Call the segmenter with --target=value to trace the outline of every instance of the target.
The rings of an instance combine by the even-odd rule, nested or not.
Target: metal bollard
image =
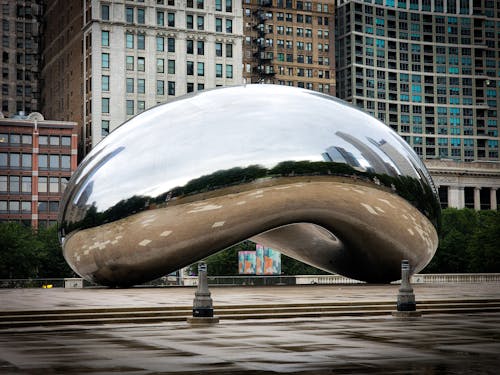
[[[199,262],[198,267],[198,286],[193,303],[193,317],[213,317],[213,305],[211,297],[208,287],[207,270],[207,265],[203,262]]]
[[[401,267],[401,271],[402,275],[401,282],[397,299],[397,311],[416,311],[415,295],[414,295],[412,287],[410,283],[410,266],[408,260],[402,260]]]

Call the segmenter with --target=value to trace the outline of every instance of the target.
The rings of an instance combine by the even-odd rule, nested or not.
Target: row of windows
[[[31,211],[31,201],[21,201],[11,200],[13,201],[0,200],[0,213],[30,213]]]
[[[19,201],[15,200],[3,201],[0,200],[0,213],[4,214],[13,213],[27,213],[31,212],[31,201]],[[42,201],[38,203],[38,212],[41,213],[57,213],[59,210],[59,202],[55,201]]]
[[[27,145],[32,145],[32,135],[28,134],[23,134],[13,133],[9,134],[5,133],[0,133],[0,146],[11,145],[16,145],[20,144]],[[67,136],[53,136],[39,135],[39,146],[61,146],[65,147],[67,146],[71,146],[71,137]]]
[[[205,30],[205,16],[201,15],[186,14],[186,29],[190,30],[194,30],[196,21],[196,30]],[[160,26],[176,27],[175,17],[175,13],[167,13],[167,18],[166,23],[164,12],[157,12],[157,25]],[[110,46],[110,32],[107,30],[103,30],[101,34],[101,40],[102,46]],[[223,32],[223,27],[224,19],[216,16],[215,21],[215,32]],[[233,20],[228,18],[225,21],[225,33],[233,33]],[[130,18],[128,13],[127,15],[127,22],[132,22],[133,16],[133,8],[126,8],[131,11]],[[140,23],[139,20],[139,13],[138,15],[138,24],[144,24],[143,12],[141,14]]]
[[[32,192],[32,176],[10,176],[0,175],[0,193],[8,193],[12,194],[16,193],[27,194]],[[38,179],[38,194],[49,193],[63,193],[69,181],[69,178],[39,176]]]
[[[134,12],[137,16],[136,20],[138,24],[145,24],[145,9],[141,8],[125,7],[125,16],[126,22],[133,23],[134,21]],[[233,0],[224,0],[224,9],[222,0],[215,0],[215,10],[220,12],[224,11],[230,13],[233,11]],[[204,0],[186,0],[186,7],[189,8],[204,9],[205,7]],[[110,20],[110,5],[106,4],[101,4],[101,16],[102,20]],[[156,19],[157,25],[164,25],[165,11],[156,11]],[[175,6],[175,0],[166,0],[166,5],[171,6]],[[157,0],[155,5],[165,5],[165,0]],[[167,13],[167,15],[174,14],[176,13]],[[144,1],[140,1],[138,2],[144,3]],[[170,15],[166,17],[170,19]]]
[[[276,26],[276,34],[281,35],[293,36],[294,35],[293,31],[293,27],[289,26],[285,27],[286,26]],[[311,38],[313,37],[312,33],[312,29],[297,27],[295,36],[300,37]],[[329,39],[329,31],[327,30],[317,29],[317,37],[321,39]],[[273,33],[273,29],[272,25],[266,25],[268,33]]]

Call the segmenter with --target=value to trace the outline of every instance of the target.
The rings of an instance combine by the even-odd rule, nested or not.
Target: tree
[[[31,228],[23,226],[17,223],[9,222],[4,223],[0,223],[0,278],[26,278],[35,277],[37,273],[38,261],[36,254],[41,249],[41,244],[36,238]]]
[[[57,228],[55,225],[48,228],[39,230],[37,236],[41,246],[37,256],[39,262],[38,277],[45,278],[52,278],[71,277],[75,275],[65,260],[62,253],[62,248],[58,237]]]

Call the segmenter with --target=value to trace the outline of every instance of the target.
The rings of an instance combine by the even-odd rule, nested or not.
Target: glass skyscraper
[[[349,101],[378,118],[398,132],[415,150],[424,159],[452,159],[465,162],[499,160],[498,109],[500,102],[500,1],[485,0],[338,0],[336,12],[336,58],[337,96]]]

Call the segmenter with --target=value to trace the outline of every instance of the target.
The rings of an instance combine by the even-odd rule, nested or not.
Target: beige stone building
[[[334,0],[314,1],[286,0],[243,0],[243,15],[245,39],[243,46],[243,61],[244,67],[243,76],[247,83],[270,83],[300,87],[335,95],[334,33]]]
[[[431,175],[438,190],[442,207],[467,208],[472,208],[478,210],[497,210],[500,202],[500,162],[459,162],[451,160],[427,160],[425,163]]]
[[[157,104],[187,93],[219,86],[235,85],[242,83],[242,43],[243,35],[241,2],[233,0],[106,0],[83,0],[83,14],[81,0],[59,1],[48,1],[46,23],[54,29],[46,34],[47,47],[44,51],[44,113],[52,118],[73,119],[72,115],[80,118],[78,122],[83,124],[81,134],[84,144],[83,153],[87,152],[112,130],[131,117]]]

